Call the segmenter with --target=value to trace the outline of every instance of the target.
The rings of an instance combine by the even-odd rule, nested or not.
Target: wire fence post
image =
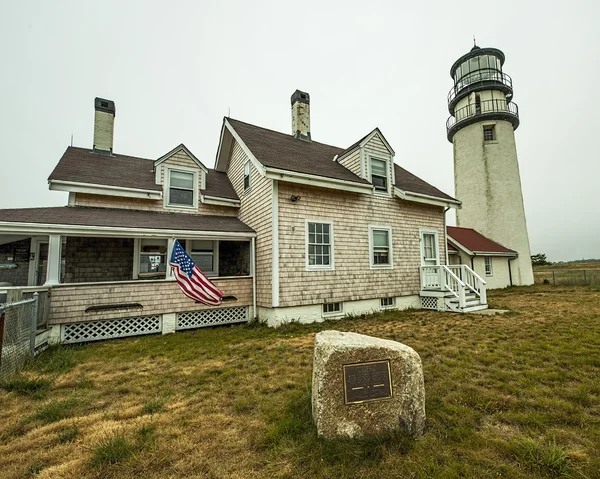
[[[584,276],[584,285],[588,284],[587,283],[586,274],[586,270],[583,270]]]
[[[30,354],[32,358],[35,357],[35,346],[37,327],[37,322],[39,306],[39,293],[35,292],[33,295],[35,301],[34,306],[34,312],[31,317],[30,334]]]
[[[556,286],[555,273],[554,269],[552,272],[553,274],[553,285]]]

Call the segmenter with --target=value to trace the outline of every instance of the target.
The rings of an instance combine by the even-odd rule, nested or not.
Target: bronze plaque
[[[382,399],[388,399],[392,397],[392,387],[390,361],[388,360],[343,365],[344,392],[345,396],[345,404],[353,404]]]

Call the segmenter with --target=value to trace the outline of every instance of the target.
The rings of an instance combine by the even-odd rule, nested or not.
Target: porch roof
[[[199,234],[207,234],[212,236],[227,235],[251,237],[256,235],[254,230],[234,216],[222,216],[187,214],[104,208],[94,207],[67,206],[63,207],[8,209],[0,209],[0,232],[14,232],[25,231],[31,234],[75,234],[126,233],[131,236],[137,233],[170,234],[179,232]]]
[[[484,236],[475,230],[470,228],[456,227],[447,226],[448,240],[453,242],[455,246],[460,247],[470,255],[487,254],[506,256],[518,256],[517,252],[501,245]]]

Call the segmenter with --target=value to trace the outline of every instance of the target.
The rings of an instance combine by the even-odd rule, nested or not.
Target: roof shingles
[[[120,209],[89,207],[66,206],[61,207],[10,209],[0,209],[0,222],[46,224],[50,225],[106,227],[123,228],[204,231],[250,233],[254,230],[234,216],[222,216],[169,213]]]
[[[50,176],[49,180],[76,182],[93,185],[100,185],[156,191],[162,191],[163,187],[155,183],[154,161],[147,159],[122,155],[97,153],[89,149],[74,147],[68,147]],[[239,200],[226,174],[212,170],[208,170],[206,189],[201,193],[211,196],[230,199]]]
[[[475,230],[470,228],[456,227],[447,226],[447,233],[451,239],[458,243],[469,250],[475,253],[495,253],[497,254],[504,253],[508,255],[516,255],[517,252],[501,245],[484,236]]]

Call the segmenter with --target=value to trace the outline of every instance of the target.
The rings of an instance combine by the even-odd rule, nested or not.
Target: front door
[[[48,242],[39,242],[38,245],[37,253],[35,257],[36,263],[36,270],[35,268],[36,280],[35,285],[42,286],[46,281],[47,270],[48,256]]]
[[[420,240],[421,248],[421,266],[432,266],[439,265],[439,257],[437,236],[437,232],[433,231],[421,231],[421,236]]]

